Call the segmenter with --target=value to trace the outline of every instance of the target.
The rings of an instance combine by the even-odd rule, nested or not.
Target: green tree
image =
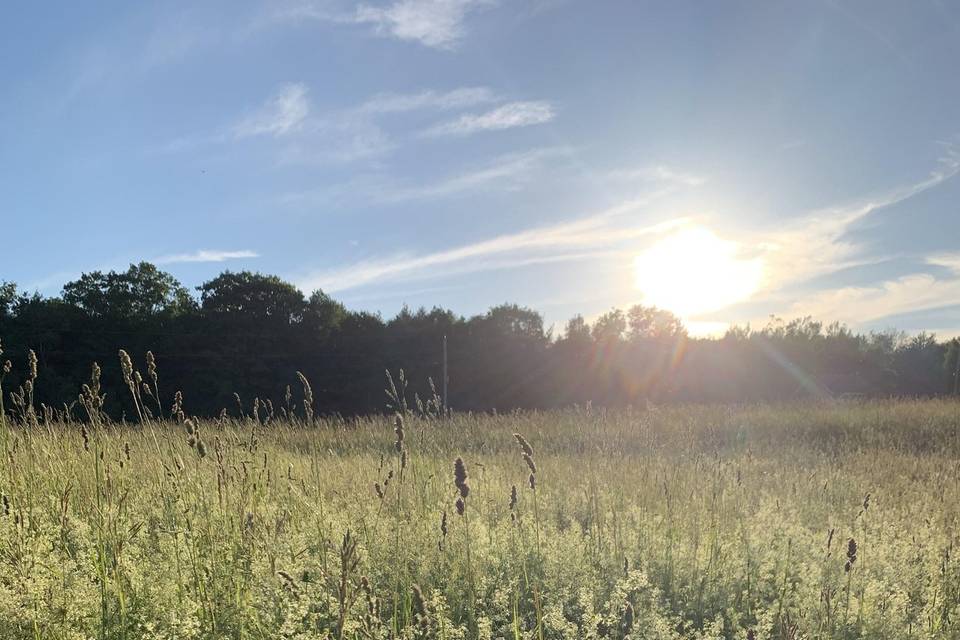
[[[201,308],[204,314],[226,316],[240,316],[249,321],[265,320],[283,324],[294,324],[301,320],[308,305],[301,291],[291,284],[276,277],[248,271],[234,272],[227,271],[198,287],[201,301]]]
[[[577,343],[585,343],[590,341],[591,336],[590,327],[583,317],[584,316],[578,314],[569,320],[566,324],[564,334],[564,340]]]
[[[594,340],[598,342],[616,342],[622,339],[627,328],[627,321],[621,309],[613,309],[599,317],[593,324],[592,333]]]
[[[63,286],[62,298],[65,303],[80,309],[93,317],[132,320],[143,320],[163,314],[178,315],[195,309],[195,303],[186,289],[170,274],[159,270],[150,263],[142,262],[136,265],[132,264],[126,272],[109,271],[105,273],[98,271],[82,274],[80,278]]]
[[[635,305],[627,311],[628,338],[632,341],[637,341],[646,339],[665,340],[670,340],[687,335],[682,321],[671,312],[654,307],[649,307],[641,305]]]
[[[0,281],[0,318],[9,316],[17,299],[17,287],[15,283],[3,281]]]
[[[349,313],[343,304],[335,300],[319,289],[313,292],[306,303],[303,314],[303,325],[315,335],[328,335],[339,328],[343,324]]]

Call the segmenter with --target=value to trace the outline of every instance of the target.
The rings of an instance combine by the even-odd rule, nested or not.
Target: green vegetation
[[[308,419],[299,388],[285,418],[259,407],[257,414],[201,422],[184,416],[181,396],[170,420],[123,426],[103,419],[88,383],[89,421],[63,422],[37,411],[2,426],[0,477],[0,637],[7,638],[751,638],[950,638],[960,634],[960,566],[954,549],[960,512],[960,405],[948,400],[819,403],[731,408],[720,406],[603,411],[592,408],[486,416],[408,412],[402,418]]]
[[[278,277],[246,272],[225,272],[199,286],[194,296],[172,276],[145,262],[120,272],[90,272],[65,285],[59,298],[25,294],[10,284],[0,283],[0,335],[10,346],[7,356],[14,365],[5,383],[13,390],[25,384],[29,371],[23,366],[32,348],[43,372],[32,390],[38,406],[72,406],[72,418],[85,417],[81,406],[73,403],[93,361],[103,366],[102,385],[108,401],[102,409],[114,419],[137,419],[141,410],[129,395],[115,355],[123,347],[142,371],[147,367],[141,356],[150,349],[163,372],[164,405],[174,390],[203,390],[190,398],[191,414],[214,418],[225,407],[233,411],[238,393],[249,412],[255,398],[278,400],[295,380],[291,372],[300,371],[313,383],[317,413],[366,414],[382,410],[383,370],[405,368],[412,392],[425,398],[432,394],[428,381],[442,382],[443,343],[448,342],[449,406],[461,411],[556,409],[589,402],[608,407],[677,402],[781,402],[821,396],[928,396],[960,394],[960,342],[922,333],[913,336],[893,331],[857,333],[839,324],[826,325],[809,318],[771,321],[760,328],[733,327],[720,339],[689,337],[680,320],[667,311],[636,304],[625,311],[613,309],[589,322],[577,315],[562,329],[548,326],[538,311],[507,303],[468,318],[443,308],[402,310],[390,319],[348,308],[319,290],[307,295]]]

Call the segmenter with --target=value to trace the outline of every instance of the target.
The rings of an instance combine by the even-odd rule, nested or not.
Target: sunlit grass
[[[252,420],[198,422],[189,437],[183,424],[149,422],[142,427],[65,424],[13,426],[4,429],[0,521],[0,638],[256,638],[385,637],[664,638],[945,638],[958,633],[960,569],[953,552],[960,502],[960,406],[947,400],[785,406],[656,408],[613,412],[586,409],[493,416],[456,415],[447,421],[406,416],[401,437],[392,418],[261,424]],[[460,516],[453,464],[463,457],[469,490]],[[531,470],[513,433],[520,433],[532,447],[536,490],[531,490]],[[856,559],[847,572],[849,539],[857,541]]]

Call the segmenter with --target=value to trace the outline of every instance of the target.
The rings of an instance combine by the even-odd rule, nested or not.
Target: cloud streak
[[[863,247],[847,237],[853,226],[880,210],[896,205],[936,187],[960,174],[960,151],[948,145],[937,167],[924,179],[857,202],[815,211],[777,232],[754,235],[746,242],[758,248],[767,264],[768,276],[764,285],[767,290],[781,289],[789,285],[800,283],[850,267],[878,262],[877,256],[866,256]]]
[[[399,147],[398,139],[416,137],[406,133],[390,134],[398,125],[391,122],[389,130],[381,122],[389,117],[418,112],[450,112],[502,101],[491,88],[480,86],[461,87],[447,90],[426,90],[408,93],[380,93],[356,105],[340,109],[319,110],[311,103],[308,86],[301,82],[283,84],[259,107],[240,118],[209,133],[182,136],[152,149],[151,153],[179,153],[207,146],[260,139],[275,140],[278,161],[282,164],[345,164],[386,155]],[[485,130],[494,130],[535,124],[554,118],[554,111],[548,102],[508,102],[483,114],[465,114],[458,119],[435,126],[429,135],[465,135]]]
[[[423,135],[432,137],[441,136],[465,136],[484,131],[497,131],[514,128],[548,123],[554,119],[556,115],[555,109],[550,103],[543,101],[520,101],[505,104],[483,113],[477,114],[465,114],[454,120],[436,125],[426,130]]]
[[[651,225],[628,225],[618,224],[626,214],[636,213],[663,193],[657,192],[649,196],[630,201],[613,208],[570,222],[534,228],[485,240],[451,249],[423,255],[401,255],[359,262],[346,267],[313,272],[299,279],[298,283],[306,289],[321,288],[326,291],[337,292],[369,285],[441,275],[482,271],[503,267],[505,259],[510,266],[575,259],[588,251],[595,257],[623,242],[667,231],[685,223],[684,218]]]
[[[310,107],[307,97],[308,90],[304,83],[290,83],[282,86],[279,90],[261,109],[238,122],[233,128],[234,137],[239,139],[263,135],[278,137],[291,133],[301,127],[310,113]]]
[[[154,260],[154,264],[163,265],[187,263],[218,263],[230,260],[258,258],[259,254],[253,251],[247,250],[224,251],[216,250],[199,250],[192,253],[187,253],[173,254],[162,256]]]
[[[424,109],[448,110],[471,107],[480,104],[493,102],[497,100],[496,95],[489,87],[465,87],[446,91],[427,90],[418,93],[406,94],[386,93],[377,95],[362,104],[355,110],[360,113],[371,114],[378,114],[401,113]]]
[[[885,257],[867,254],[865,248],[848,237],[852,228],[878,211],[896,205],[939,186],[960,174],[960,150],[947,144],[936,168],[924,179],[851,204],[816,211],[778,232],[752,235],[745,243],[757,248],[765,264],[766,274],[762,293],[781,296],[792,287],[846,268],[880,262]],[[794,301],[777,313],[785,315],[808,315],[828,320],[836,320],[853,325],[872,322],[894,315],[943,307],[960,298],[960,254],[937,254],[925,258],[927,264],[949,269],[953,276],[938,277],[930,273],[914,272],[866,286],[825,288],[814,292],[790,294]]]
[[[416,42],[426,47],[449,50],[455,48],[466,34],[465,21],[468,14],[490,4],[488,0],[398,0],[385,7],[377,7],[365,4],[358,6],[354,14],[348,21],[355,24],[371,26],[378,35],[391,37],[404,41]]]

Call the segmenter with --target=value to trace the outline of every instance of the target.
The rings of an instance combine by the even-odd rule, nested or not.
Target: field
[[[757,638],[960,638],[960,569],[955,548],[960,507],[960,404],[929,400],[738,407],[654,407],[613,413],[587,407],[561,412],[433,418],[405,415],[398,434],[395,418],[270,422],[234,419],[135,426],[62,424],[6,425],[0,476],[0,638]],[[457,457],[467,475],[454,476]]]

